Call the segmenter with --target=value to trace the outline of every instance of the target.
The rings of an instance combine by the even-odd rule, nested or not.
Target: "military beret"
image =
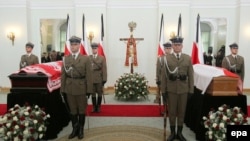
[[[169,40],[173,43],[182,43],[184,38],[177,36],[172,38]]]
[[[238,48],[238,44],[234,43],[233,43],[228,46],[231,48]]]
[[[29,47],[33,48],[34,46],[34,44],[30,42],[28,42],[27,44],[26,42],[26,47]]]
[[[164,48],[171,48],[172,46],[170,42],[165,43],[163,44]]]
[[[76,36],[73,36],[69,39],[70,43],[80,43],[81,42],[81,38],[80,38]]]
[[[93,48],[98,48],[98,43],[92,43],[91,46]]]

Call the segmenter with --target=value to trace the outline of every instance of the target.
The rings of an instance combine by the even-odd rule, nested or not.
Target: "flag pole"
[[[104,31],[103,18],[103,14],[101,14],[101,43],[103,40],[104,35]],[[104,84],[103,87],[103,95],[102,93],[103,97],[104,105],[106,102],[104,92]],[[105,60],[106,62],[106,59]]]
[[[159,108],[160,116],[162,114],[161,103],[161,94],[160,87],[161,86],[157,85],[158,91],[157,89],[158,100]],[[163,14],[162,12],[161,19],[160,32],[159,40],[160,44],[161,44],[160,40],[161,42],[161,36],[163,33],[161,32],[164,32],[162,29],[164,25],[164,21]]]
[[[182,26],[181,13],[179,16],[178,23],[177,36],[181,37],[182,35]]]
[[[196,43],[200,42],[199,41],[199,31],[200,33],[199,29],[200,17],[199,13],[197,16],[197,22],[196,26],[197,24],[196,29]]]

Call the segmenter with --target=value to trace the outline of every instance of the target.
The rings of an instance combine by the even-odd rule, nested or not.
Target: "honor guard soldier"
[[[28,44],[27,42],[25,46],[26,48],[26,54],[21,56],[20,67],[20,69],[30,65],[39,64],[39,61],[37,56],[33,54],[32,53],[33,47],[34,49],[34,44],[30,42],[28,42]]]
[[[71,54],[65,57],[63,60],[61,79],[61,93],[65,93],[69,107],[71,116],[72,125],[73,129],[71,134],[69,135],[68,139],[71,139],[77,136],[78,136],[78,139],[82,139],[84,136],[84,132],[85,116],[87,105],[87,95],[88,95],[92,94],[93,88],[92,78],[91,67],[91,63],[89,57],[84,55],[81,55],[79,50],[80,46],[81,38],[74,36],[73,36],[69,39],[70,42],[70,46]]]
[[[244,81],[244,74],[245,70],[244,63],[244,58],[242,56],[238,55],[238,48],[239,48],[237,44],[236,43],[232,43],[234,44],[229,45],[231,52],[231,54],[225,57],[224,58],[222,62],[222,67],[236,74],[241,78],[242,82]]]
[[[156,74],[156,83],[160,89],[160,91],[162,95],[163,103],[165,106],[167,99],[166,86],[165,82],[163,85],[162,83],[167,81],[164,81],[160,80],[166,77],[162,77],[163,73],[161,72],[165,70],[162,70],[164,65],[164,58],[167,54],[168,55],[172,53],[172,46],[170,42],[168,42],[163,44],[164,48],[164,52],[165,52],[163,56],[158,57],[157,61]],[[160,102],[158,100],[160,99],[158,94],[161,94],[159,93],[157,93],[155,101],[155,103],[156,103]]]
[[[171,39],[172,43],[173,53],[170,55],[166,55],[164,59],[164,67],[165,71],[163,72],[164,74],[162,80],[166,79],[167,80],[166,84],[166,88],[168,95],[168,104],[169,108],[168,108],[170,127],[171,133],[167,140],[168,141],[172,141],[176,139],[178,139],[181,141],[186,141],[185,137],[182,134],[184,119],[186,109],[186,105],[188,97],[189,94],[190,96],[193,92],[194,87],[193,68],[191,61],[191,57],[189,55],[182,53],[183,43],[182,45],[183,39],[184,38],[178,36]],[[177,121],[177,134],[176,131],[176,119]]]
[[[98,54],[98,45],[97,43],[93,43],[91,44],[92,50],[92,55],[90,55],[91,64],[92,68],[93,86],[92,101],[93,107],[92,112],[100,112],[100,109],[102,101],[103,91],[103,87],[107,80],[107,72],[106,61],[104,57],[99,55]]]

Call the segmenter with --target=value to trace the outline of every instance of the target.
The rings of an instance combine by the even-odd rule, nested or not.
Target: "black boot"
[[[80,127],[79,128],[78,139],[80,139],[84,138],[84,129],[85,119],[85,115],[84,114],[80,114],[79,117],[79,125]]]
[[[78,115],[71,115],[72,126],[73,128],[72,132],[69,136],[68,139],[72,139],[72,138],[76,137],[79,129],[78,119]]]
[[[171,133],[167,140],[168,141],[174,141],[174,140],[176,137],[175,126],[170,126]]]
[[[96,104],[96,97],[92,97],[92,104],[93,106],[92,113],[94,112],[98,112],[96,110],[97,105]]]
[[[183,126],[178,126],[177,129],[177,138],[181,141],[186,141],[185,137],[182,135],[182,132]]]
[[[98,96],[97,107],[96,108],[96,112],[100,113],[99,112],[101,111],[100,106],[101,108],[102,96]]]

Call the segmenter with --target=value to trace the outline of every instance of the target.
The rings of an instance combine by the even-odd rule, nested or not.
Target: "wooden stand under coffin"
[[[239,78],[223,76],[219,76],[221,77],[214,77],[208,87],[206,91],[206,95],[207,94],[214,96],[236,96],[238,95],[237,90],[238,80]]]

